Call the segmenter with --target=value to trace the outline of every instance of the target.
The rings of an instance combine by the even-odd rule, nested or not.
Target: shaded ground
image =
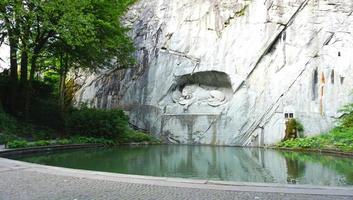
[[[353,193],[352,188],[316,188],[306,189],[302,187],[283,186],[278,188],[273,186],[239,185],[222,185],[199,181],[192,181],[163,178],[153,178],[124,175],[117,175],[106,173],[85,171],[83,170],[73,170],[53,167],[49,167],[9,160],[0,158],[0,200],[27,200],[52,199],[69,200],[111,199],[164,199],[168,200],[177,199],[238,199],[269,199],[273,200],[278,199],[315,199],[320,200],[333,199],[337,200],[342,199],[353,200]]]

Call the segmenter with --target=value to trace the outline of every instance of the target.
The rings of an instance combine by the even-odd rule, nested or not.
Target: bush
[[[57,100],[53,97],[36,97],[32,99],[32,104],[30,108],[29,118],[31,123],[41,126],[50,127],[59,130],[64,125],[60,109],[58,105]]]
[[[345,114],[339,119],[339,126],[333,129],[326,134],[321,135],[314,137],[300,138],[294,139],[290,139],[286,141],[283,141],[277,145],[278,147],[295,148],[301,148],[324,149],[331,149],[343,151],[353,151],[353,104],[345,106],[341,111]]]
[[[158,142],[158,140],[157,140],[151,136],[147,134],[140,132],[131,130],[127,132],[119,137],[119,141],[122,143],[140,142]]]
[[[85,137],[81,136],[71,137],[71,143],[76,144],[102,144],[107,146],[111,146],[117,144],[112,140],[104,138]]]
[[[331,149],[345,151],[353,151],[353,128],[335,128],[328,133],[326,134],[314,137],[302,138],[292,139],[285,141],[282,142],[277,145],[278,147],[295,148],[301,148],[324,149]]]
[[[65,118],[65,128],[67,132],[72,135],[88,136],[93,137],[102,137],[112,139],[116,139],[120,135],[124,134],[129,128],[128,123],[128,118],[122,110],[115,109],[113,110],[107,110],[91,108],[84,107],[80,109],[74,109],[67,114]]]
[[[51,140],[40,140],[32,142],[30,142],[23,140],[15,140],[8,142],[7,143],[7,148],[13,149],[16,148],[21,148],[36,147],[54,145],[58,145],[79,144],[102,144],[108,146],[112,146],[116,144],[113,140],[103,138],[85,137],[80,136],[78,137],[73,137],[69,139]]]
[[[17,124],[18,124],[16,119],[12,117],[7,114],[0,108],[0,133],[2,133],[6,134],[15,132],[17,128]]]
[[[58,140],[57,143],[61,145],[66,145],[71,143],[71,141],[67,139],[60,139],[62,140]]]
[[[4,133],[0,133],[0,144],[5,144],[10,141],[12,141],[18,139],[15,135]]]
[[[339,123],[341,127],[346,128],[352,128],[353,126],[353,104],[349,104],[351,105],[347,105],[340,111],[344,113],[342,117],[339,119]]]
[[[27,141],[23,140],[15,140],[7,143],[7,148],[24,148],[29,146]]]
[[[30,139],[39,140],[54,138],[55,138],[56,134],[56,132],[52,129],[45,127],[41,127],[25,122],[19,120],[11,116],[0,109],[0,143],[12,141],[12,140],[22,138]]]
[[[299,137],[300,135],[304,130],[304,128],[302,124],[297,120],[293,118],[286,121],[286,123],[285,136],[283,140],[283,141]]]
[[[51,144],[51,142],[49,141],[43,140],[39,140],[33,143],[35,144],[32,145],[37,146],[47,146]]]

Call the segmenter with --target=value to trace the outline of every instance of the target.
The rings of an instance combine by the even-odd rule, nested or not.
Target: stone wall
[[[128,112],[132,123],[139,127],[150,131],[157,136],[171,143],[215,144],[220,145],[252,145],[273,144],[284,138],[285,114],[291,114],[304,125],[306,135],[312,135],[327,131],[334,126],[335,118],[340,117],[339,108],[353,100],[352,92],[353,88],[353,1],[349,0],[174,0],[141,0],[130,9],[124,19],[126,25],[131,28],[131,34],[137,49],[136,55],[138,63],[134,68],[123,70],[111,70],[88,76],[81,80],[82,87],[76,95],[76,103],[85,102],[92,106],[103,108],[122,108]]]

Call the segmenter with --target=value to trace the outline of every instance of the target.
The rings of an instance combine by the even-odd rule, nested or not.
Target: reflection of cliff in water
[[[297,184],[330,185],[338,185],[353,184],[353,171],[350,167],[352,163],[352,159],[327,156],[323,155],[298,153],[292,152],[282,152],[273,150],[244,148],[226,147],[194,146],[160,145],[162,146],[122,147],[102,149],[89,149],[40,155],[22,158],[22,160],[51,165],[74,168],[123,173],[144,175],[159,176],[182,177],[186,178],[220,180],[247,182],[290,183]]]

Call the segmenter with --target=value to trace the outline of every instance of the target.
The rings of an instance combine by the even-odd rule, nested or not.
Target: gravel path
[[[241,186],[213,184],[205,184],[205,182],[182,180],[155,178],[124,175],[117,175],[106,173],[67,169],[30,164],[0,158],[0,200],[34,200],[49,199],[72,200],[115,199],[119,200],[132,199],[163,199],[167,200],[182,199],[200,200],[209,199],[254,199],[258,200],[263,199],[279,200],[287,199],[324,200],[333,199],[337,200],[342,199],[353,200],[353,194],[352,188],[316,188],[310,189],[290,187],[279,187],[259,186],[251,185]]]

